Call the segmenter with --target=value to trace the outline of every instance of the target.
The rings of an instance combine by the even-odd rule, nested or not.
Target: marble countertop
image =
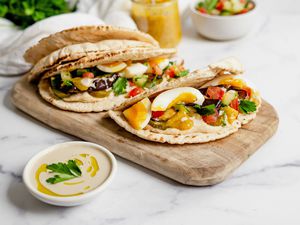
[[[233,225],[274,224],[300,224],[299,210],[300,194],[300,149],[299,145],[300,111],[300,69],[300,41],[300,1],[285,1],[283,6],[278,4],[283,2],[267,0],[261,3],[266,10],[255,30],[243,39],[227,42],[212,42],[199,37],[194,31],[189,20],[184,23],[184,37],[179,49],[179,54],[186,60],[186,64],[192,69],[203,66],[222,58],[233,55],[239,58],[245,66],[248,79],[254,82],[264,98],[276,107],[280,118],[279,128],[276,134],[224,182],[216,186],[199,188],[184,186],[171,180],[118,157],[117,158],[119,169],[111,186],[97,198],[90,203],[79,207],[65,208],[51,206],[38,201],[27,192],[21,178],[22,171],[27,161],[36,153],[53,144],[77,139],[48,127],[17,110],[11,103],[9,97],[12,86],[19,77],[0,77],[0,155],[0,225],[26,224],[30,225],[59,224],[113,224],[138,225],[167,224],[228,224]]]

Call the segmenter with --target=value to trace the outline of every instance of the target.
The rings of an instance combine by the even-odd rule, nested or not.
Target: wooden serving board
[[[109,118],[107,118],[106,113],[76,113],[60,110],[44,101],[39,95],[35,87],[27,82],[25,77],[16,83],[12,92],[12,102],[20,109],[33,117],[54,128],[78,137],[84,140],[100,144],[104,146],[114,153],[129,160],[184,184],[200,186],[212,185],[221,182],[226,178],[274,134],[277,129],[279,120],[276,112],[272,106],[264,101],[260,110],[255,120],[244,126],[237,132],[223,139],[208,143],[202,144],[196,144],[174,145],[157,143],[144,140],[127,132],[116,124]]]

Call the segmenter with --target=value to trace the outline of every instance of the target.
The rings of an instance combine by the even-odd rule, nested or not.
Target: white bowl
[[[230,40],[239,38],[247,34],[252,29],[256,22],[257,8],[257,4],[253,0],[255,7],[247,13],[243,14],[229,16],[225,16],[211,15],[198,12],[195,8],[199,1],[190,3],[190,13],[194,26],[199,34],[209,39],[218,40]]]
[[[38,199],[46,203],[59,206],[71,206],[80,205],[88,202],[105,189],[111,182],[113,178],[117,168],[116,160],[112,153],[102,146],[93,143],[80,141],[76,141],[72,142],[67,142],[54,145],[50,147],[35,155],[27,164],[24,169],[23,174],[23,180],[25,185],[31,194]],[[69,197],[61,197],[51,196],[38,191],[31,179],[35,175],[34,166],[38,162],[40,158],[54,151],[62,150],[63,151],[66,146],[75,145],[80,145],[88,147],[92,147],[106,154],[111,162],[111,169],[110,173],[107,178],[104,182],[94,189],[81,195]]]

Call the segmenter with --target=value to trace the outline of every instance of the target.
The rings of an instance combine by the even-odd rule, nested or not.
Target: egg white
[[[127,78],[134,78],[132,77],[142,75],[147,71],[148,67],[149,66],[146,66],[141,63],[134,63],[130,65],[126,67],[127,68],[123,71],[124,73],[124,75],[123,76]]]

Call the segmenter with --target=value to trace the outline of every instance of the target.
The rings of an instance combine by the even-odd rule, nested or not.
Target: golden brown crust
[[[77,27],[61,31],[51,35],[42,39],[35,45],[30,48],[25,52],[24,57],[25,61],[34,64],[44,57],[48,55],[54,51],[64,47],[70,45],[88,42],[93,44],[102,40],[112,39],[127,40],[134,40],[149,43],[155,47],[159,47],[158,42],[154,38],[147,34],[140,31],[131,29],[112,26],[104,25],[100,26],[85,26]]]

